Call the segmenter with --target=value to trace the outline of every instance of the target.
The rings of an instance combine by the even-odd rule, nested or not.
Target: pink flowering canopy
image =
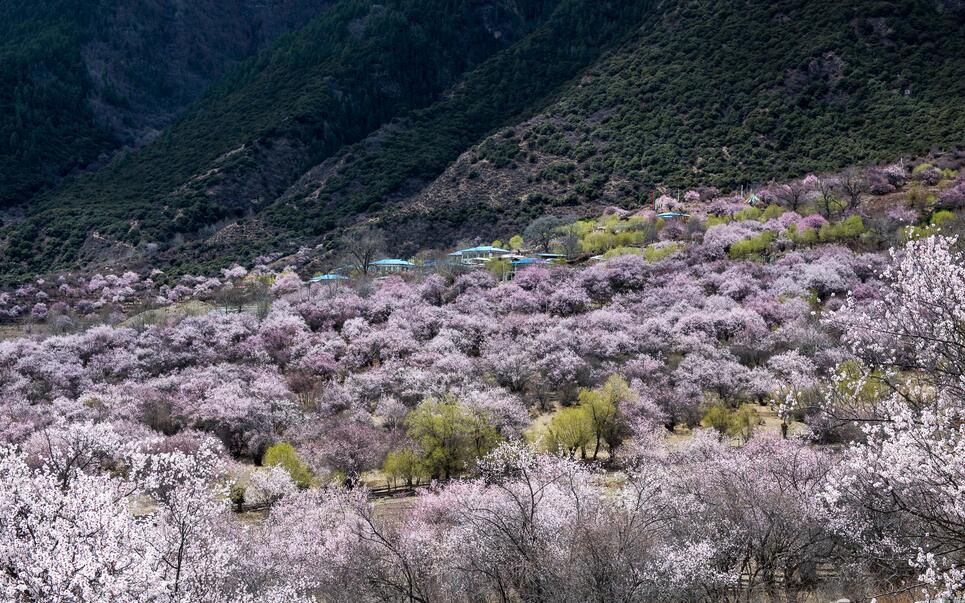
[[[547,601],[650,601],[801,600],[822,592],[857,600],[905,590],[916,598],[951,601],[965,593],[965,415],[965,264],[954,236],[961,180],[918,173],[915,183],[936,187],[932,206],[898,205],[874,215],[844,200],[847,175],[812,175],[762,188],[754,208],[739,196],[701,188],[656,202],[690,212],[689,220],[667,221],[615,208],[601,222],[581,221],[556,237],[599,228],[625,241],[599,257],[568,249],[569,265],[542,264],[509,274],[456,267],[309,286],[310,249],[225,268],[213,275],[112,273],[36,278],[0,294],[0,320],[18,335],[0,340],[0,597],[11,601]],[[906,169],[892,165],[861,172],[859,199],[906,186]]]

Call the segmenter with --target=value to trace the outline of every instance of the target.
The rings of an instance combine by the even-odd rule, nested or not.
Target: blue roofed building
[[[331,273],[326,274],[316,275],[309,279],[309,283],[318,283],[322,282],[327,283],[349,280],[348,277],[339,274]]]
[[[458,263],[471,264],[488,261],[494,258],[498,258],[511,253],[512,251],[492,246],[488,245],[484,246],[480,246],[459,250],[448,254],[450,261],[454,263]]]
[[[311,293],[315,285],[324,286],[333,290],[337,290],[342,282],[346,282],[350,279],[346,276],[334,272],[312,276],[308,281],[309,292]]]
[[[416,266],[415,264],[406,260],[395,258],[384,258],[371,263],[370,268],[379,274],[387,274],[407,272],[413,270]]]
[[[549,262],[545,259],[537,257],[520,257],[522,258],[513,259],[511,263],[512,265],[512,274],[515,275],[521,270],[531,266],[545,265]]]

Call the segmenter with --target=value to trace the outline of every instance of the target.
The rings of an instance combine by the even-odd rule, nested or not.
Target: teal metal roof
[[[318,282],[329,281],[348,280],[348,277],[338,274],[330,273],[328,274],[318,275],[311,278],[308,282],[314,283]]]
[[[510,250],[500,248],[491,246],[479,246],[460,250],[449,254],[451,256],[461,255],[464,253],[510,253]]]
[[[416,265],[411,262],[402,259],[394,258],[385,258],[371,263],[372,266],[402,266],[413,267]]]

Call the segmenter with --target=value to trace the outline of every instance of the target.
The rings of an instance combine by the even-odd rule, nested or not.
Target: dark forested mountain
[[[486,229],[512,228],[545,211],[586,212],[608,203],[635,204],[657,186],[732,186],[965,144],[965,10],[961,2],[913,0],[691,2],[686,0],[624,2],[593,0],[361,0],[183,3],[166,0],[31,3],[0,1],[0,199],[16,205],[0,228],[0,274],[7,278],[104,260],[198,266],[332,239],[329,235],[368,219],[379,220],[403,252]],[[102,167],[97,164],[122,145],[140,145]],[[39,194],[66,174],[86,166],[87,171]]]
[[[144,144],[175,119],[232,65],[254,54],[281,35],[306,24],[328,5],[330,0],[196,0],[188,3],[178,0],[46,0],[42,1],[4,0],[0,4],[0,206],[21,203],[70,172],[102,163],[118,148]]]
[[[402,199],[385,219],[399,223],[400,240],[418,244],[443,224],[467,236],[474,226],[498,216],[503,224],[521,229],[532,218],[546,212],[569,213],[585,208],[640,203],[655,190],[717,185],[724,190],[838,168],[856,162],[874,163],[965,143],[965,4],[932,2],[807,2],[785,1],[669,2],[628,41],[574,79],[560,98],[529,119],[500,130],[471,148],[430,185]]]

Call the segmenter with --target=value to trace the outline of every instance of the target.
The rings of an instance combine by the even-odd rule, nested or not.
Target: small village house
[[[383,275],[408,272],[416,268],[415,264],[406,260],[395,258],[387,258],[374,261],[369,267],[377,274]]]
[[[479,246],[460,250],[447,254],[451,263],[473,264],[482,262],[486,262],[494,258],[498,258],[512,253],[512,251],[489,245],[484,246]]]

